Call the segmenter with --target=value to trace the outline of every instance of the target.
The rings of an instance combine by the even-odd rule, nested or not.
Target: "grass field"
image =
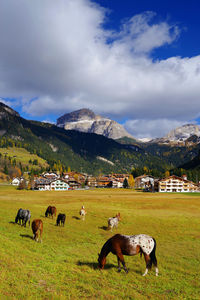
[[[13,147],[9,147],[7,148],[0,148],[0,152],[3,156],[6,155],[8,156],[6,157],[11,157],[11,159],[15,159],[17,163],[21,162],[23,166],[24,165],[28,165],[33,168],[35,169],[39,168],[39,166],[47,167],[48,165],[46,161],[35,154],[30,154],[26,149],[22,148]],[[30,158],[32,161],[37,160],[38,160],[38,165],[33,165],[29,163]]]
[[[0,187],[0,276],[1,280],[0,289],[0,299],[76,299],[80,298],[101,299],[200,299],[200,194],[156,194],[136,192],[129,190],[118,190],[108,189],[100,190],[53,192],[18,191],[12,187]],[[153,236],[157,242],[157,255],[159,271],[159,277],[155,276],[154,270],[148,273],[146,277],[141,276],[145,269],[144,259],[138,256],[124,257],[130,273],[126,274],[123,270],[118,274],[117,269],[117,259],[113,254],[108,254],[106,267],[103,272],[97,269],[97,254],[107,239],[116,233],[129,234],[136,234],[145,233]],[[37,243],[32,240],[32,233],[30,227],[24,228],[13,223],[18,208],[30,209],[33,218],[41,218],[44,224],[43,243]],[[55,205],[58,212],[66,213],[66,223],[64,228],[55,226],[55,219],[45,218],[44,213],[48,205]],[[109,231],[105,230],[108,217],[114,216],[117,212],[121,213],[122,219],[117,230]],[[79,219],[79,211],[82,204],[84,204],[88,213],[85,222]]]

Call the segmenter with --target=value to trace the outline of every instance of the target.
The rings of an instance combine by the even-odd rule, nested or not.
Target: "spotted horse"
[[[153,264],[155,267],[156,276],[158,276],[158,272],[157,261],[155,251],[156,253],[156,242],[154,238],[145,234],[133,235],[127,235],[117,234],[112,237],[106,241],[102,248],[98,258],[99,268],[103,270],[106,263],[106,259],[107,255],[111,252],[117,256],[118,264],[118,271],[121,271],[121,263],[126,273],[129,273],[125,263],[123,255],[133,256],[139,254],[143,254],[146,264],[146,269],[143,275],[145,277],[151,268]]]

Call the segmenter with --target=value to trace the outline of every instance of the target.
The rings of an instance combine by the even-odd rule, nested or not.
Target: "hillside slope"
[[[74,170],[85,172],[92,174],[96,174],[108,172],[129,172],[134,167],[140,167],[147,166],[151,169],[156,167],[162,171],[168,166],[158,157],[154,157],[138,146],[128,145],[123,145],[116,142],[101,135],[90,133],[84,133],[72,130],[65,130],[54,125],[50,124],[33,121],[29,121],[22,118],[14,111],[3,104],[0,105],[0,131],[1,135],[0,142],[5,146],[12,146],[13,141],[18,147],[26,148],[30,153],[34,153],[46,160],[51,167],[55,162],[59,162],[65,167],[70,167]],[[9,108],[11,112],[8,111]]]

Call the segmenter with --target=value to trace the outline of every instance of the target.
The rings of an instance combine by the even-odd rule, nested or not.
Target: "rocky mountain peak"
[[[101,117],[100,115],[96,115],[94,112],[89,109],[81,109],[64,115],[57,119],[57,126],[63,128],[67,130],[75,130],[83,132],[94,133],[106,136],[106,137],[114,139],[118,139],[124,137],[128,137],[133,138],[123,127],[122,125],[114,121],[107,118]]]
[[[185,125],[178,127],[172,130],[166,135],[164,137],[155,139],[150,142],[152,142],[176,145],[177,144],[192,144],[199,143],[200,137],[200,126],[195,124],[185,124]]]
[[[0,102],[0,119],[2,119],[9,115],[20,117],[20,115],[14,110],[8,106],[6,105],[2,102]]]
[[[64,115],[57,119],[57,124],[60,128],[64,123],[69,122],[75,122],[83,120],[94,120],[96,117],[95,113],[91,110],[86,108],[85,108],[72,112],[64,114]]]
[[[200,136],[200,127],[198,125],[192,124],[187,124],[170,131],[164,138],[174,141],[178,140],[180,141],[184,141],[192,136],[197,135],[195,136]]]

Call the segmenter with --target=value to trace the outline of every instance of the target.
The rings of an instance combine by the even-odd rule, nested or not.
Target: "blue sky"
[[[169,130],[187,123],[200,123],[200,103],[199,99],[200,91],[200,41],[199,37],[200,21],[200,2],[196,0],[187,1],[129,0],[59,0],[30,1],[22,0],[2,0],[0,12],[0,34],[1,38],[0,57],[0,99],[18,111],[24,118],[45,121],[55,122],[58,117],[65,113],[82,108],[90,108],[96,113],[109,117],[123,124],[130,133],[139,138],[164,136]]]
[[[199,55],[200,51],[200,39],[198,38],[199,34],[200,24],[200,2],[197,0],[175,0],[177,1],[169,0],[164,1],[156,0],[124,0],[126,1],[118,0],[97,0],[93,2],[95,2],[109,9],[110,9],[110,17],[107,26],[111,28],[119,28],[122,20],[126,18],[130,18],[134,15],[139,14],[145,11],[154,11],[157,15],[154,21],[160,21],[167,20],[170,22],[178,25],[181,31],[181,34],[175,45],[158,49],[157,48],[154,54],[157,59],[175,56],[190,57],[194,56]]]

